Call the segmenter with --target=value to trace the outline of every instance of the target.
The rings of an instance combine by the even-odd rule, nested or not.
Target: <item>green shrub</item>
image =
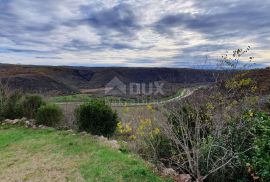
[[[266,107],[267,111],[270,111],[270,100],[269,98],[266,104]]]
[[[7,98],[6,91],[6,90],[3,84],[2,85],[0,81],[0,120],[1,120],[5,119],[4,114],[4,110]]]
[[[32,119],[36,117],[37,112],[40,107],[45,104],[45,103],[42,98],[41,96],[35,95],[29,95],[27,96],[26,96],[22,103],[23,111],[23,115],[28,118]]]
[[[60,107],[56,105],[50,104],[46,105],[44,105],[40,107],[37,111],[36,117],[37,123],[38,124],[39,124],[52,127],[53,126],[55,126],[60,123],[63,118],[63,113]]]
[[[11,119],[21,118],[23,116],[23,112],[21,103],[22,95],[19,91],[16,91],[11,94],[12,95],[6,96],[7,97],[0,99],[4,102],[1,102],[0,107],[0,115],[2,119],[6,118]]]
[[[111,136],[115,131],[117,126],[117,116],[116,112],[113,112],[111,108],[102,101],[98,100],[93,100],[81,106],[79,106],[76,110],[76,118],[79,129],[79,130],[89,132],[92,134],[97,135]]]
[[[270,181],[270,128],[270,117],[263,113],[258,113],[253,115],[250,119],[252,122],[253,126],[251,129],[252,137],[250,137],[251,145],[254,148],[249,152],[247,154],[244,158],[244,161],[251,167],[254,172],[256,176],[260,177],[261,181]]]

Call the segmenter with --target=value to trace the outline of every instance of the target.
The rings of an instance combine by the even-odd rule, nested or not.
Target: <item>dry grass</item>
[[[18,181],[36,181],[53,182],[76,181],[80,182],[85,181],[81,175],[78,169],[78,165],[71,159],[59,154],[51,152],[54,147],[53,145],[46,145],[36,152],[34,153],[28,150],[32,147],[27,148],[26,146],[39,144],[43,144],[43,142],[37,141],[33,141],[28,141],[18,144],[12,144],[6,149],[4,153],[1,153],[0,158],[0,179],[3,181],[13,182]],[[32,143],[35,142],[35,144]]]

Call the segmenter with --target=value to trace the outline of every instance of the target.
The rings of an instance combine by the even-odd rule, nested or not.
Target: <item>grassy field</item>
[[[126,98],[118,97],[108,96],[100,97],[103,99],[107,101],[107,102],[116,103],[142,103],[146,101],[150,102],[159,101],[164,101],[172,99],[177,97],[181,95],[184,90],[185,89],[181,89],[175,94],[170,96],[166,96],[162,98],[157,99],[153,99],[147,98],[149,99],[143,98],[134,99],[130,98]],[[53,103],[57,103],[74,102],[85,102],[89,101],[95,97],[90,96],[92,95],[86,94],[76,94],[72,95],[62,96],[57,96],[49,98],[48,101]]]
[[[51,97],[49,100],[49,101],[54,103],[63,102],[86,102],[91,100],[91,96],[90,96],[86,94],[75,94],[75,95],[59,96]]]
[[[142,182],[147,181],[151,182],[160,181],[166,181],[159,177],[147,166],[143,160],[138,157],[131,154],[125,153],[109,148],[103,144],[99,143],[96,139],[88,135],[76,134],[66,131],[56,131],[53,129],[29,129],[21,127],[4,126],[0,126],[0,177],[1,181],[51,181],[76,181],[107,182],[135,181]]]

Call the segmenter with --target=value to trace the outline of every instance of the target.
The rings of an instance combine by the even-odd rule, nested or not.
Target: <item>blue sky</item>
[[[187,67],[214,66],[216,60],[229,51],[239,48],[253,47],[248,54],[241,59],[244,63],[248,56],[254,56],[258,67],[270,66],[270,1],[238,0],[122,0],[19,0],[0,0],[0,63],[52,65],[117,66],[174,67]]]

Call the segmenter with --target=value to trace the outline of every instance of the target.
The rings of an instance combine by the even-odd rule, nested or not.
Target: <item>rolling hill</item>
[[[39,66],[17,65],[0,64],[0,79],[5,82],[7,82],[11,88],[20,89],[25,92],[38,93],[46,95],[66,95],[74,93],[80,93],[86,90],[90,91],[94,90],[95,91],[101,88],[104,88],[107,83],[115,77],[119,78],[123,83],[148,83],[158,81],[165,83],[166,92],[176,92],[178,87],[189,84],[203,84],[215,81],[214,73],[217,71],[198,70],[192,69],[168,68],[118,68],[114,67],[108,68],[99,68],[77,67],[65,67]]]
[[[216,76],[221,73],[219,79],[226,78],[234,74],[211,70],[204,70],[180,68],[136,68],[114,67],[76,67],[58,66],[60,67],[46,66],[18,65],[0,64],[0,78],[2,82],[6,82],[12,88],[21,90],[28,93],[38,93],[44,95],[66,95],[78,93],[88,93],[102,95],[106,84],[116,77],[126,84],[131,83],[151,83],[157,81],[164,83],[165,96],[171,95],[176,93],[180,88],[191,85],[196,84],[202,85],[214,82],[217,78]],[[247,76],[254,79],[258,82],[260,93],[264,94],[270,91],[270,68],[253,70],[250,70]]]

